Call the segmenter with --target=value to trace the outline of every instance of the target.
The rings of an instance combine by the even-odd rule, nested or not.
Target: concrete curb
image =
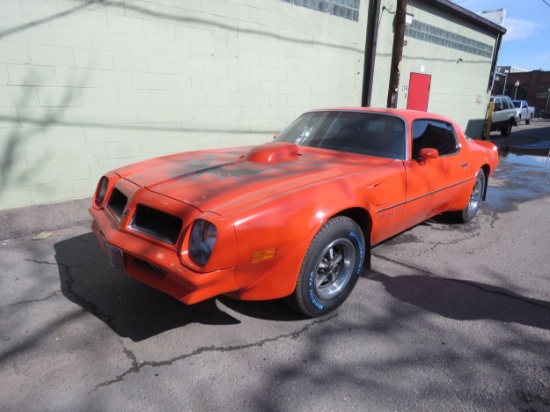
[[[60,203],[32,206],[15,209],[4,210],[0,210],[0,240],[16,238],[24,236],[37,234],[44,231],[53,231],[74,226],[91,224],[92,219],[88,211],[92,201],[91,197],[86,199],[74,200]]]

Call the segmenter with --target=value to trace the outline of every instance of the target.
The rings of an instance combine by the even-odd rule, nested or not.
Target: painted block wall
[[[181,151],[255,144],[267,141],[305,110],[325,106],[360,105],[362,84],[367,1],[361,2],[359,23],[274,0],[222,0],[167,2],[162,0],[138,1],[111,0],[94,4],[69,0],[3,0],[0,21],[0,195],[0,210],[91,196],[101,175],[108,170],[146,158]]]
[[[428,111],[446,116],[457,122],[471,137],[479,137],[482,132],[490,95],[488,89],[491,66],[491,58],[479,56],[405,36],[406,45],[403,50],[403,54],[398,101],[398,108],[407,108],[407,90],[411,73],[422,73],[431,75],[431,84]],[[396,10],[396,2],[389,0],[381,3],[388,9],[381,13],[373,95],[372,104],[385,106],[388,92],[388,74],[390,70],[393,35],[392,25],[394,16],[391,12]],[[465,21],[458,20],[456,16],[442,12],[421,1],[415,1],[413,8],[410,4],[407,11],[414,14],[414,18],[431,25],[492,46],[496,47],[496,35],[485,31]]]

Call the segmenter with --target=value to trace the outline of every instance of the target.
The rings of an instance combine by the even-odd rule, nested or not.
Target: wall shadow
[[[484,134],[484,130],[486,122],[486,119],[470,119],[467,124],[466,128],[464,131],[465,134],[470,137],[476,139],[480,139],[484,140],[485,138]]]
[[[255,29],[244,27],[229,19],[223,19],[227,22],[218,19],[214,20],[205,18],[193,17],[182,8],[183,13],[178,14],[171,12],[163,12],[158,10],[154,12],[147,8],[140,5],[136,2],[122,2],[110,0],[88,0],[69,8],[61,12],[52,14],[33,21],[0,31],[0,39],[7,37],[11,35],[40,25],[44,25],[71,15],[89,7],[101,8],[105,9],[110,7],[120,9],[116,14],[120,14],[120,10],[125,14],[130,11],[152,19],[153,20],[175,22],[190,25],[201,25],[238,34],[250,34],[273,39],[280,41],[308,46],[320,46],[340,50],[344,50],[362,54],[364,49],[344,44],[335,44],[320,41],[314,37],[307,39],[302,39],[288,35],[280,30],[267,31],[267,26],[262,29]],[[177,6],[172,8],[177,10]]]

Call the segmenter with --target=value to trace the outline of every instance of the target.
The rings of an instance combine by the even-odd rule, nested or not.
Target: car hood
[[[153,192],[191,205],[203,211],[226,211],[268,199],[310,185],[351,174],[359,173],[371,168],[381,166],[392,161],[387,159],[321,149],[302,147],[290,143],[272,142],[261,146],[191,152],[158,158],[121,168],[115,171],[122,177]]]

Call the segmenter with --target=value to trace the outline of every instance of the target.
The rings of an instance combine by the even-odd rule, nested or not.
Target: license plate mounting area
[[[112,245],[103,237],[106,252],[109,264],[118,270],[124,273],[124,255],[122,250]]]

